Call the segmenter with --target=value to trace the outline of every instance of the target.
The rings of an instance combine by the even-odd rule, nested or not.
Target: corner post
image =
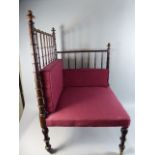
[[[46,125],[46,119],[45,121],[46,115],[45,104],[43,96],[42,86],[40,74],[38,65],[37,60],[37,56],[36,52],[37,53],[35,45],[34,30],[34,20],[33,22],[34,17],[31,10],[29,10],[28,13],[27,18],[28,16],[29,30],[29,31],[31,43],[33,54],[32,52],[33,58],[34,72],[34,76],[36,91],[37,100],[39,109],[39,113],[40,125],[41,126],[44,137],[45,145],[46,143],[45,147],[48,152],[52,153],[54,152],[49,142],[50,138],[48,136],[48,129]]]
[[[54,27],[52,29],[53,42],[54,46],[54,54],[55,58],[53,59],[57,59],[57,52],[56,54],[57,50],[56,39],[56,35],[55,31],[56,31]]]
[[[111,47],[110,43],[108,43],[107,48],[107,56],[106,69],[110,70],[109,69],[110,61],[110,45]]]

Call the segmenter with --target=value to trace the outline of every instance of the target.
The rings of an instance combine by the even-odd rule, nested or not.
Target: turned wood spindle
[[[45,60],[44,59],[45,55],[44,57],[43,47],[42,34],[40,32],[39,36],[40,34],[40,43],[41,49],[40,47],[41,51],[42,58],[43,68],[45,65]]]
[[[94,68],[96,68],[96,62],[97,56],[95,51],[94,56]]]
[[[103,67],[103,52],[101,52],[101,70]]]
[[[54,59],[58,58],[57,57],[57,52],[56,54],[57,49],[56,42],[56,36],[55,31],[56,31],[54,27],[52,29],[53,42],[54,46]]]

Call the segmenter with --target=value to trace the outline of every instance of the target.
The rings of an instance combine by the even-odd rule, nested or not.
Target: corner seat
[[[46,119],[46,122],[47,126],[62,126],[91,127],[117,127],[115,126],[128,127],[130,124],[130,118],[129,116],[117,98],[114,94],[110,87],[68,87],[64,88],[59,100],[58,105],[55,112],[48,115]]]

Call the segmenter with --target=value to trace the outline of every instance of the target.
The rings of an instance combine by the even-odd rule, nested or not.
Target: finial
[[[34,16],[33,15],[33,14],[31,10],[28,10],[28,16],[27,14],[29,21],[34,21],[32,20],[36,17]]]
[[[55,31],[56,31],[54,27],[52,27],[52,32],[55,33]]]

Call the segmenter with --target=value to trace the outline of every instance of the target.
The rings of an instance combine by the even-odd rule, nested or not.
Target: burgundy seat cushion
[[[43,87],[46,103],[49,103],[46,106],[48,112],[50,113],[55,111],[55,109],[57,106],[59,98],[63,89],[63,65],[62,60],[56,60],[54,61],[48,65],[42,70],[41,71],[41,75],[43,83]]]
[[[90,86],[104,86],[106,87],[110,84],[108,83],[109,71],[106,69],[65,69],[63,70],[64,82],[64,86],[87,86],[85,87]]]
[[[46,120],[47,126],[79,126],[96,127],[119,126],[128,127],[130,123],[130,119],[127,113],[118,100],[110,88],[111,87],[66,87],[63,91],[63,92],[60,98],[58,108],[57,106],[56,112],[47,116]]]

